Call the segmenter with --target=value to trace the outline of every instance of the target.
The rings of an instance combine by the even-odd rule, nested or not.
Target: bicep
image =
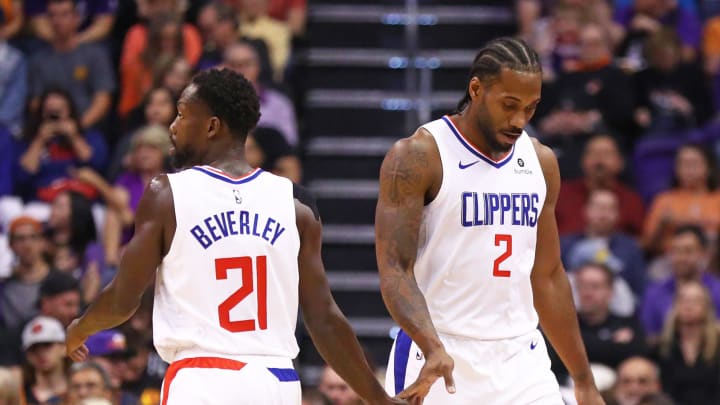
[[[375,219],[376,241],[376,249],[379,269],[381,273],[387,268],[399,266],[407,270],[416,258],[418,238],[429,180],[429,160],[427,152],[422,149],[417,140],[407,139],[397,142],[388,153],[382,165],[380,173],[380,187]]]

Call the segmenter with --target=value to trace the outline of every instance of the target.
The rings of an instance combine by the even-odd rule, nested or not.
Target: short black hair
[[[673,233],[673,236],[678,236],[686,234],[690,234],[694,235],[703,248],[707,248],[708,244],[708,239],[705,233],[701,227],[697,225],[693,224],[686,224],[677,227]]]
[[[512,37],[501,37],[490,41],[479,51],[474,60],[470,72],[468,81],[475,77],[481,80],[484,84],[488,84],[499,76],[503,68],[507,68],[513,71],[531,73],[539,73],[543,71],[538,54],[524,41],[520,39]],[[467,89],[463,98],[458,104],[457,112],[462,111],[470,101],[469,91]]]
[[[191,81],[196,87],[196,95],[205,103],[212,113],[228,126],[232,135],[243,142],[247,135],[256,125],[260,117],[259,99],[252,84],[243,76],[229,69],[224,68],[207,70],[196,74]]]
[[[42,298],[56,296],[71,291],[75,291],[80,293],[80,286],[78,281],[71,275],[57,271],[51,271],[46,277],[41,284],[39,293],[39,297]]]

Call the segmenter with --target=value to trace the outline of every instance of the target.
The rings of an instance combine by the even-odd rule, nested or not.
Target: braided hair
[[[503,67],[514,71],[528,73],[536,73],[543,72],[538,55],[526,42],[520,39],[512,37],[500,37],[489,42],[479,51],[474,60],[471,68],[468,80],[476,77],[482,81],[486,85],[497,78],[500,74]],[[465,109],[471,100],[469,90],[466,89],[465,95],[458,104],[456,112],[460,112]]]

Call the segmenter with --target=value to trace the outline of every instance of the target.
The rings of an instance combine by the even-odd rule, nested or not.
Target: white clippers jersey
[[[209,166],[198,166],[168,176],[173,195],[177,228],[169,251],[157,273],[153,319],[154,344],[164,361],[171,362],[184,350],[217,355],[253,355],[293,358],[299,353],[294,333],[298,308],[298,255],[300,243],[295,217],[293,186],[289,180],[258,169],[241,178],[235,178]]]
[[[546,184],[538,158],[530,137],[524,132],[505,158],[495,162],[473,147],[453,124],[449,117],[445,117],[422,126],[434,136],[438,147],[443,171],[441,187],[435,199],[424,208],[417,258],[414,270],[419,287],[425,296],[434,325],[440,333],[485,340],[511,338],[526,334],[537,328],[538,317],[534,308],[530,277],[535,257],[538,219],[546,197]]]

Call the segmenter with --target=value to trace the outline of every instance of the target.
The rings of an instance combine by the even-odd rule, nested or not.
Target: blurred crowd
[[[91,361],[71,365],[64,355],[64,329],[113,277],[124,245],[132,235],[133,215],[146,184],[155,175],[167,171],[168,127],[176,115],[176,99],[195,71],[217,67],[233,69],[252,81],[260,97],[262,118],[246,144],[249,163],[301,183],[302,169],[296,150],[303,143],[296,114],[294,52],[303,41],[307,11],[305,0],[0,0],[0,404],[157,404],[165,365],[152,348],[152,297],[148,295],[134,317],[121,328],[100,333],[89,340]],[[720,404],[720,342],[717,315],[720,310],[720,198],[716,160],[720,153],[720,2],[707,0],[516,0],[518,34],[540,53],[544,71],[543,99],[528,131],[553,148],[559,159],[563,180],[557,214],[564,262],[573,287],[582,334],[598,380],[610,404]],[[305,404],[355,404],[360,400],[331,369],[324,369],[317,388],[304,391]],[[553,367],[561,384],[567,387],[567,373],[554,355]]]

